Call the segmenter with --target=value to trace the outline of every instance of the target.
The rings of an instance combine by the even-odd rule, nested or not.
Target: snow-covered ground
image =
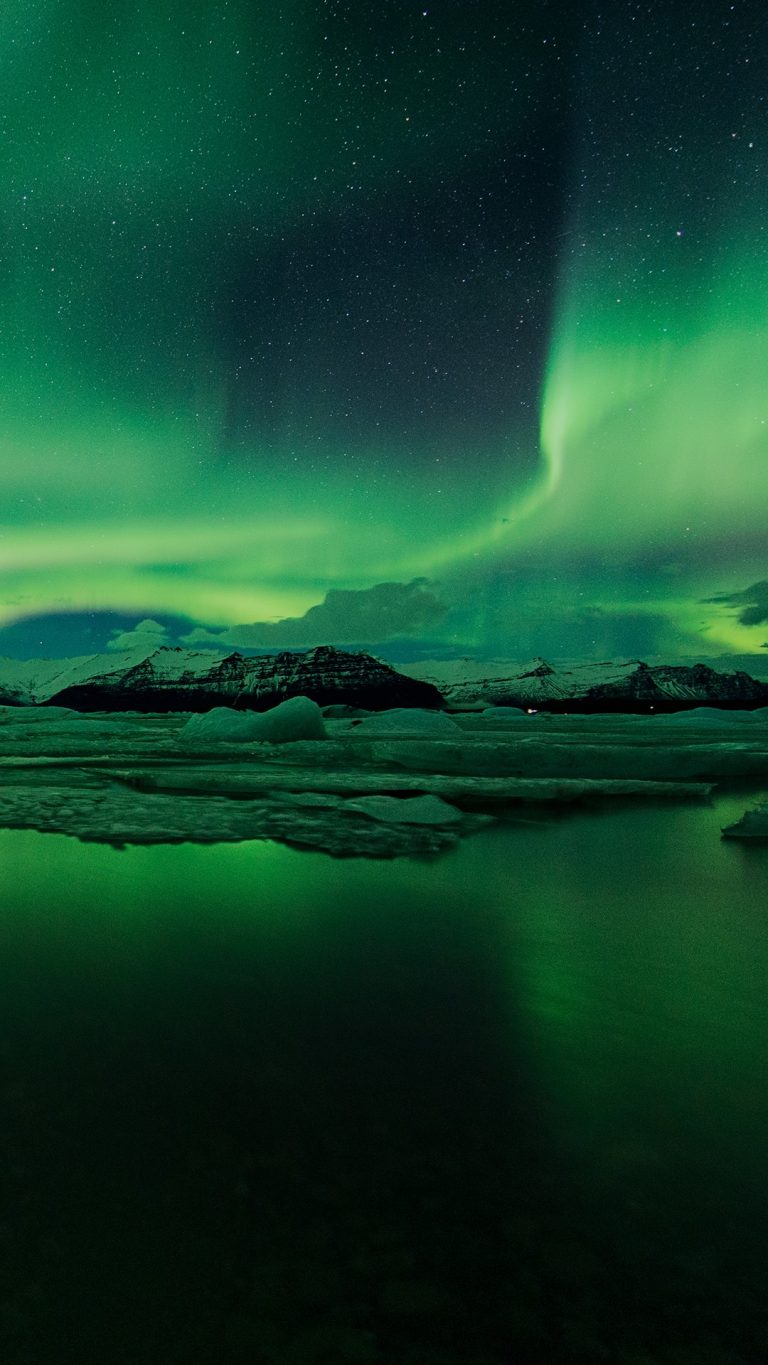
[[[254,738],[248,729],[232,730],[250,717],[237,713],[191,717],[187,714],[78,713],[61,708],[0,707],[0,827],[32,828],[114,843],[272,839],[342,855],[383,856],[437,854],[482,825],[526,803],[566,803],[623,799],[706,799],[712,783],[736,780],[768,788],[768,718],[765,712],[718,712],[710,707],[670,716],[562,716],[502,711],[447,717],[419,711],[382,713],[372,718],[324,719],[315,707],[286,705],[258,719],[274,739]]]

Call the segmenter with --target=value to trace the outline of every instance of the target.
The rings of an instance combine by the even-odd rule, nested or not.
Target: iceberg
[[[179,733],[178,741],[183,744],[262,741],[277,743],[326,738],[326,731],[320,707],[307,697],[299,696],[289,699],[264,712],[239,711],[228,707],[218,707],[204,713],[192,715]]]
[[[745,812],[738,821],[723,828],[721,832],[723,838],[750,839],[757,839],[768,840],[768,803],[763,803]]]
[[[389,710],[373,714],[359,722],[355,727],[355,735],[401,734],[431,737],[456,737],[457,727],[455,723],[449,716],[442,712],[413,708],[395,708]]]
[[[461,822],[461,813],[454,807],[437,796],[428,795],[405,798],[382,795],[374,795],[356,799],[348,803],[348,809],[360,812],[375,820],[388,823],[439,826]]]

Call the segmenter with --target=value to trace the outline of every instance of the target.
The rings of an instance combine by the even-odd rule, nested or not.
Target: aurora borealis
[[[409,640],[412,652],[572,656],[759,654],[766,638],[764,521],[768,478],[765,17],[746,3],[598,4],[295,0],[291,3],[137,0],[126,8],[87,0],[7,0],[1,15],[3,197],[0,290],[1,653],[76,653],[104,647],[148,619],[158,639],[225,646]]]

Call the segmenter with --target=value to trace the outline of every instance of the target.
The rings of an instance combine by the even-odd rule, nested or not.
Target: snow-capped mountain
[[[288,652],[258,657],[244,657],[237,653],[224,657],[220,653],[163,646],[150,651],[139,650],[48,660],[0,659],[0,704],[54,704],[84,711],[205,711],[219,704],[262,711],[290,697],[304,694],[321,705],[339,703],[375,710],[404,706],[433,708],[442,706],[441,694],[429,683],[408,677],[367,653],[350,653],[326,645],[301,654]]]
[[[706,665],[650,665],[637,660],[556,666],[538,657],[526,663],[464,659],[408,665],[398,670],[368,654],[321,646],[303,653],[284,652],[257,657],[163,646],[147,652],[146,648],[61,659],[28,660],[0,659],[0,705],[56,704],[84,711],[206,711],[219,704],[262,711],[290,697],[304,694],[322,705],[341,703],[373,710],[406,707],[508,705],[557,711],[620,712],[679,709],[700,705],[747,708],[768,705],[768,685],[742,672],[721,673]]]
[[[405,670],[412,677],[433,682],[450,706],[506,705],[545,710],[618,711],[674,710],[697,705],[712,704],[727,707],[751,707],[768,705],[768,685],[743,672],[721,673],[706,665],[650,665],[638,660],[601,662],[557,667],[538,657],[526,664],[466,659],[408,665]]]

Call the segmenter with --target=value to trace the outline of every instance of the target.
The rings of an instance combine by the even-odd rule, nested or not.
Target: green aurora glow
[[[764,512],[768,475],[764,110],[755,34],[738,6],[716,5],[694,25],[683,3],[601,20],[589,4],[575,20],[568,6],[283,4],[139,2],[122,14],[103,4],[9,0],[0,18],[0,56],[4,93],[2,272],[0,279],[0,488],[2,503],[0,623],[61,612],[172,613],[212,630],[305,613],[330,590],[433,577],[450,611],[434,639],[485,652],[627,652],[636,647],[688,653],[759,649],[766,626],[740,624],[731,608],[700,601],[765,577]]]

